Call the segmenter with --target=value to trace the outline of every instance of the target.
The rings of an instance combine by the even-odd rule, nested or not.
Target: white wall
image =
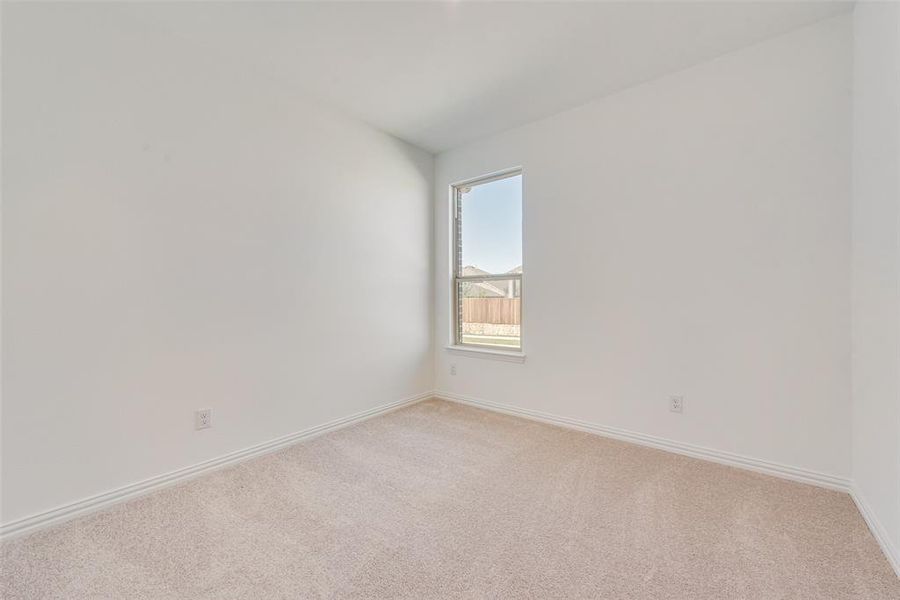
[[[844,477],[850,476],[850,231],[850,144],[851,22],[847,16],[832,19],[625,91],[562,114],[439,155],[436,164],[436,389],[611,426]],[[515,165],[525,167],[525,364],[448,355],[450,278],[448,184]],[[685,394],[684,415],[667,411],[669,394]],[[457,364],[457,376],[449,375],[451,362]]]
[[[431,295],[432,156],[350,119],[285,94],[276,83],[196,50],[191,44],[118,17],[121,8],[5,4],[3,11],[3,291],[2,520],[6,522],[432,388]],[[201,432],[193,431],[193,410],[211,406],[215,427]]]
[[[896,564],[900,570],[900,400],[900,4],[859,2],[854,12],[854,90],[853,191],[853,284],[852,307],[853,335],[853,475],[857,492],[882,529]]]

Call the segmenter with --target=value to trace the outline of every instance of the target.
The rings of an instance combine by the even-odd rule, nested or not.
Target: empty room
[[[0,2],[2,30],[2,304],[0,308],[0,597],[5,600],[450,599],[900,600],[900,1],[364,2]]]

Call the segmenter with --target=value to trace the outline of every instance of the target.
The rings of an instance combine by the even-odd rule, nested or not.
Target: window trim
[[[525,346],[524,326],[525,318],[525,259],[524,255],[525,233],[525,183],[523,167],[514,167],[450,184],[450,216],[451,224],[450,297],[451,317],[450,343],[446,347],[447,351],[457,354],[477,356],[523,363]],[[521,195],[522,209],[522,273],[472,276],[460,276],[461,243],[459,224],[459,210],[462,188],[485,184],[515,176],[522,175],[522,191]],[[483,344],[463,343],[460,334],[460,307],[458,293],[458,283],[462,281],[481,281],[492,280],[518,280],[520,288],[520,324],[519,347],[505,349],[501,346]]]
[[[448,345],[444,348],[451,354],[491,359],[506,362],[521,363],[525,361],[525,355],[522,351],[502,350],[495,346],[491,347],[467,344],[463,346],[453,345]]]

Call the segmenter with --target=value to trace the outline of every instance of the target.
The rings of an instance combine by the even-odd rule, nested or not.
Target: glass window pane
[[[460,222],[462,243],[462,252],[459,274],[463,276],[494,274],[521,273],[522,261],[522,175],[517,175],[461,189],[459,198],[461,214]]]
[[[474,344],[509,349],[519,349],[521,345],[521,279],[495,279],[480,281],[459,281],[458,286],[460,314],[460,342],[464,344]]]

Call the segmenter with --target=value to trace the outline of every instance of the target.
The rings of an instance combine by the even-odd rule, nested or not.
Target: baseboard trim
[[[885,529],[872,510],[867,501],[858,488],[854,485],[850,494],[853,500],[866,523],[898,578],[900,578],[900,552],[892,543]]]
[[[726,465],[740,468],[799,482],[848,493],[852,491],[852,484],[850,479],[737,454],[694,445],[664,438],[547,413],[443,391],[434,391],[434,397],[469,405],[484,409],[599,435]]]
[[[894,547],[884,528],[859,490],[853,485],[851,480],[822,473],[626,430],[443,391],[422,393],[306,429],[161,475],[14,521],[0,525],[0,539],[8,539],[39,530],[190,479],[297,443],[434,397],[483,409],[586,432],[791,480],[849,493],[866,523],[898,577],[900,577],[900,551]]]
[[[35,531],[39,529],[66,521],[187,480],[200,475],[284,448],[297,443],[386,413],[433,397],[433,393],[428,391],[351,415],[258,444],[199,463],[131,484],[78,501],[0,525],[0,539],[7,539]]]

